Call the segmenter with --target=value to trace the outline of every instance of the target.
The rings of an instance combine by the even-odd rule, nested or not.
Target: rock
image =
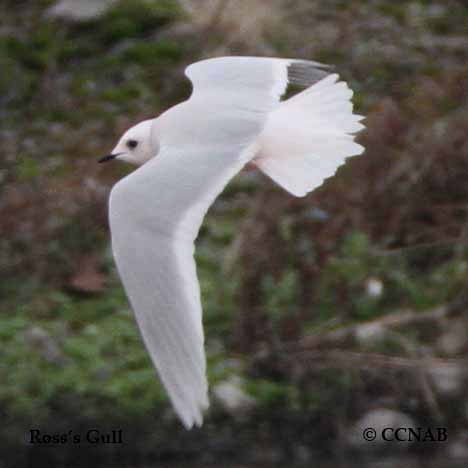
[[[384,458],[380,457],[374,463],[364,464],[365,468],[369,467],[388,468],[404,467],[405,468],[421,468],[421,460],[415,455],[404,453],[399,453],[397,454],[390,454]],[[430,464],[427,468],[439,466]]]
[[[316,458],[316,455],[311,448],[312,447],[302,444],[296,444],[293,449],[294,451],[294,460],[298,462],[298,463],[302,465],[309,464]]]
[[[24,335],[28,343],[34,348],[49,362],[56,364],[64,364],[65,358],[62,352],[59,348],[57,344],[43,328],[39,326],[32,326],[25,331]]]
[[[454,364],[446,364],[442,365],[434,366],[427,370],[434,388],[439,395],[450,397],[460,393],[463,389],[463,385],[466,374],[465,370],[461,366]]]
[[[112,6],[118,1],[116,0],[60,0],[49,8],[47,9],[45,14],[47,18],[66,20],[72,22],[80,22],[89,21],[100,17]]]
[[[228,380],[215,385],[213,389],[213,393],[215,398],[224,410],[234,416],[243,415],[255,405],[255,399],[246,393],[242,385],[242,379],[237,376],[231,376]]]
[[[383,291],[383,284],[381,280],[376,278],[369,278],[366,282],[365,288],[366,290],[367,295],[371,297],[376,298],[381,296]]]
[[[327,212],[317,207],[313,207],[307,212],[306,217],[314,221],[324,222],[328,220],[330,216]]]
[[[465,320],[455,320],[450,322],[450,326],[441,334],[436,343],[437,349],[443,354],[449,356],[453,356],[463,352],[467,346],[468,340],[468,328]]]
[[[464,433],[456,436],[454,440],[450,440],[449,444],[446,450],[448,459],[468,460],[468,446],[467,442],[468,438],[468,433],[466,430]]]
[[[416,427],[415,423],[412,418],[400,411],[384,408],[378,408],[369,411],[354,424],[349,431],[346,442],[352,448],[364,451],[377,451],[387,449],[392,452],[395,450],[407,449],[412,442],[407,441],[396,441],[393,430],[400,428],[412,428]]]
[[[380,324],[376,323],[368,323],[370,324],[359,325],[356,329],[354,334],[356,339],[361,345],[365,345],[374,344],[380,341],[384,338],[386,331],[384,327]]]

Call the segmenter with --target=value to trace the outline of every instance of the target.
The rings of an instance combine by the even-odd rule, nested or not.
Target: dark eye
[[[138,142],[139,141],[131,139],[126,142],[126,146],[131,149],[137,148]]]

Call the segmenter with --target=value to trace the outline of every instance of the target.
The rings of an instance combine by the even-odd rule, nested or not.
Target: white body
[[[353,141],[353,133],[364,127],[358,122],[363,118],[352,113],[351,92],[344,82],[336,83],[337,75],[326,75],[319,63],[292,60],[246,57],[227,57],[198,62],[187,68],[186,73],[195,87],[190,99],[170,109],[154,120],[142,122],[125,133],[113,151],[121,159],[143,166],[116,184],[110,196],[110,222],[114,257],[146,345],[176,411],[186,427],[202,424],[202,412],[208,404],[200,293],[193,256],[194,242],[206,211],[227,183],[250,160],[281,186],[296,196],[303,196],[333,174],[346,157],[362,153],[363,148]],[[283,103],[279,100],[289,82],[307,86],[321,78],[317,83]]]

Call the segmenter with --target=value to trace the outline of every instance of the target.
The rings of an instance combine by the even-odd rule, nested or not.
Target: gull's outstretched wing
[[[187,67],[185,71],[186,76],[190,79],[194,87],[192,97],[198,94],[209,94],[220,91],[225,96],[227,92],[238,93],[239,88],[252,91],[256,90],[264,93],[270,91],[281,95],[285,90],[287,83],[303,86],[309,86],[326,76],[329,72],[330,66],[314,61],[291,59],[280,59],[261,57],[237,57],[233,56],[208,59],[194,63]],[[273,70],[273,74],[267,76],[264,71],[269,68]]]
[[[202,424],[202,410],[208,406],[200,295],[193,255],[195,238],[208,208],[227,183],[253,155],[255,149],[252,145],[264,126],[268,113],[277,105],[289,79],[307,83],[317,75],[316,64],[278,59],[232,57],[208,60],[191,65],[186,72],[195,87],[190,100],[171,109],[157,119],[157,131],[160,147],[159,155],[116,184],[111,193],[110,202],[110,220],[113,250],[118,269],[147,347],[176,411],[186,427]]]

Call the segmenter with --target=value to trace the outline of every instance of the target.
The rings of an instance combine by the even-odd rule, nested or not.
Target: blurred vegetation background
[[[466,286],[468,275],[468,5],[463,0],[326,0],[111,0],[103,1],[3,0],[0,4],[0,276],[0,416],[0,452],[7,466],[26,466],[35,457],[64,466],[90,459],[117,463],[174,462],[212,463],[224,460],[254,463],[313,463],[325,457],[400,451],[467,461],[468,457],[468,324]],[[264,55],[312,59],[332,64],[354,91],[355,111],[368,117],[359,141],[366,147],[365,155],[352,159],[320,188],[302,200],[292,197],[259,173],[239,174],[211,208],[197,242],[196,258],[202,291],[212,405],[203,428],[186,432],[176,419],[146,354],[110,253],[106,200],[113,183],[133,169],[118,164],[99,166],[96,158],[108,153],[124,130],[189,96],[190,85],[183,75],[184,66],[199,59],[222,55]],[[29,428],[53,433],[90,429],[124,428],[124,445],[86,448],[73,446],[37,447],[27,443]],[[445,444],[366,444],[360,435],[364,426],[448,426],[450,437]]]

